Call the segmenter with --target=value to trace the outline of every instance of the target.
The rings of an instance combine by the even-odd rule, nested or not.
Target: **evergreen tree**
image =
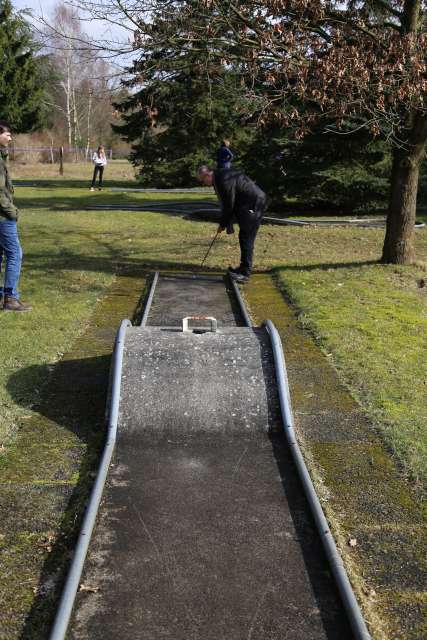
[[[283,148],[282,163],[285,173],[285,186],[287,195],[296,198],[300,201],[331,212],[354,213],[385,211],[387,207],[387,199],[389,188],[391,161],[391,154],[388,145],[381,140],[373,138],[369,132],[361,129],[357,134],[345,135],[345,123],[340,132],[331,130],[327,135],[318,127],[309,135],[298,141],[291,139],[287,140]],[[347,124],[348,129],[354,129]]]
[[[302,140],[296,140],[291,132],[273,124],[260,129],[241,122],[239,93],[235,86],[235,78],[232,73],[224,74],[220,82],[210,82],[203,76],[197,77],[182,70],[169,80],[154,79],[139,91],[129,96],[120,106],[124,114],[125,125],[114,128],[133,144],[132,160],[140,169],[139,179],[142,185],[156,187],[187,187],[196,184],[195,175],[198,164],[213,162],[215,152],[222,138],[230,138],[232,149],[236,159],[233,166],[247,172],[274,200],[276,205],[283,202],[283,196],[292,198],[301,204],[343,214],[372,212],[372,208],[384,210],[389,186],[390,153],[386,145],[365,131],[352,135],[344,135],[345,124],[340,133],[325,135],[320,125]]]
[[[306,209],[310,207],[330,213],[363,213],[386,209],[391,159],[390,151],[385,143],[375,139],[366,131],[351,135],[332,133],[325,135],[320,126],[301,140],[296,140],[291,131],[287,136],[283,128],[273,124],[258,131],[251,143],[246,147],[242,156],[242,164],[249,175],[255,177],[257,181],[273,198],[277,206],[283,202],[283,196],[301,205]]]
[[[37,47],[28,24],[20,15],[14,13],[10,0],[0,0],[0,118],[8,121],[16,132],[27,132],[39,128],[44,124],[45,110],[43,105],[44,87],[42,70],[43,58],[36,58]]]
[[[156,69],[159,74],[167,73],[171,65],[180,65],[190,49],[193,53],[193,66],[200,65],[212,79],[231,65],[240,67],[243,82],[247,83],[248,106],[252,115],[257,110],[259,123],[278,122],[285,128],[297,126],[296,137],[302,137],[309,133],[313,122],[326,117],[333,118],[338,126],[348,118],[359,118],[363,127],[393,144],[388,214],[382,259],[384,263],[411,264],[415,258],[415,216],[420,167],[427,148],[426,65],[427,35],[426,30],[427,0],[365,0],[345,2],[334,0],[323,2],[316,0],[247,0],[235,3],[224,0],[195,0],[143,2],[120,0],[120,9],[137,27],[134,33],[134,51],[140,51],[140,77],[152,64],[149,53],[162,46],[165,55],[158,58]],[[94,0],[95,9],[109,3]]]
[[[198,46],[193,48],[191,39],[177,47],[172,36],[166,39],[160,36],[164,27],[164,14],[154,17],[149,29],[152,36],[130,70],[133,79],[126,84],[132,90],[131,95],[118,107],[124,114],[125,125],[117,129],[133,146],[132,160],[140,169],[140,181],[147,186],[189,186],[194,183],[197,165],[211,161],[222,138],[231,138],[231,147],[236,156],[235,167],[240,167],[279,203],[283,195],[296,197],[305,204],[328,205],[347,213],[354,210],[363,211],[373,204],[382,206],[388,184],[384,176],[384,150],[373,144],[371,134],[362,131],[357,135],[322,135],[322,125],[311,124],[313,133],[302,140],[296,140],[291,127],[273,121],[264,126],[257,111],[257,102],[250,104],[240,62],[229,60],[227,65],[219,64],[214,71],[200,62],[204,41],[198,41]],[[175,25],[178,40],[182,21],[182,5],[169,5],[167,29],[171,34]],[[209,16],[199,16],[197,32],[209,29]],[[252,88],[255,93],[266,78],[258,78]],[[305,107],[299,101],[294,107],[302,111]],[[206,56],[212,48],[206,41]],[[342,122],[342,134],[346,125]]]
[[[239,116],[238,98],[232,99],[231,87],[234,81],[232,74],[223,73],[221,80],[212,84],[205,77],[183,70],[167,81],[155,78],[117,107],[124,113],[123,119],[126,124],[113,128],[133,144],[132,162],[141,168],[139,178],[142,184],[157,187],[176,187],[194,185],[197,167],[201,164],[214,164],[215,153],[224,138],[230,139],[237,167],[248,143],[254,136],[254,129],[242,126]]]

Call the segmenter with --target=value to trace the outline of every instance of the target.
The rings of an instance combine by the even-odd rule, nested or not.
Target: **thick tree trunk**
[[[414,229],[416,213],[416,203],[419,173],[419,166],[411,164],[411,159],[406,152],[395,148],[393,158],[393,164],[390,195],[386,233],[383,249],[382,262],[388,263],[409,264],[415,260],[414,238]]]
[[[416,205],[420,165],[425,153],[427,137],[427,116],[416,115],[409,140],[404,148],[395,148],[393,154],[393,163],[386,233],[381,261],[385,263],[410,264],[415,260],[414,236],[415,232]]]

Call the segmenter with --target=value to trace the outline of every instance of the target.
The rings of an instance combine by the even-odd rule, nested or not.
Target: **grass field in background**
[[[310,329],[339,371],[342,378],[384,433],[384,438],[413,478],[426,480],[427,380],[427,229],[417,231],[417,265],[409,267],[379,265],[384,229],[281,227],[262,226],[256,245],[255,266],[258,270],[276,269],[277,281],[299,309],[301,322]],[[94,308],[119,270],[132,274],[145,269],[168,268],[197,269],[215,231],[215,225],[160,213],[117,211],[85,211],[84,206],[91,203],[136,203],[206,197],[194,194],[153,194],[88,192],[92,169],[90,163],[65,165],[65,177],[58,177],[56,165],[15,165],[11,170],[14,179],[48,181],[44,187],[16,187],[16,200],[21,209],[20,230],[24,253],[24,265],[21,284],[22,299],[35,305],[32,314],[0,314],[2,345],[0,375],[0,443],[7,444],[14,436],[16,421],[31,409],[47,379],[20,379],[23,388],[10,390],[10,380],[16,371],[33,365],[54,363],[83,329]],[[224,269],[238,259],[237,233],[234,237],[222,235],[213,248],[207,267],[213,270]],[[131,184],[133,169],[125,161],[114,161],[107,166],[104,185]]]
[[[78,180],[87,181],[88,187],[92,178],[93,172],[93,165],[91,161],[85,162],[66,162],[63,166],[63,175],[61,176],[59,172],[59,164],[41,163],[19,163],[10,162],[12,177],[16,180],[29,180],[33,179],[42,180],[56,180],[65,182],[71,180]],[[122,182],[125,181],[133,181],[135,177],[135,171],[132,165],[126,160],[109,160],[104,173],[106,179]]]

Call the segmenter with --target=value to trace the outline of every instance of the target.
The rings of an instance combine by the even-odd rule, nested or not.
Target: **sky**
[[[43,0],[43,3],[41,3],[41,0],[12,0],[12,5],[17,9],[29,8],[37,11],[34,12],[41,12],[41,7],[43,4],[43,11],[48,12],[56,4],[57,0]]]
[[[87,23],[83,23],[83,27],[84,31],[89,32],[91,36],[104,37],[110,40],[124,39],[127,40],[128,36],[128,31],[113,26],[105,22],[92,20]],[[50,15],[55,5],[59,4],[60,0],[12,0],[12,3],[15,9],[20,10],[27,8],[30,9],[35,17],[42,15],[47,19]],[[90,29],[87,27],[90,23]]]

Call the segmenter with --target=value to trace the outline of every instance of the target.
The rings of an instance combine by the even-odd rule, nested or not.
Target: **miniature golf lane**
[[[85,589],[78,593],[68,637],[78,639],[205,640],[297,640],[349,639],[353,637],[332,578],[282,432],[270,340],[265,330],[243,327],[234,321],[214,332],[184,332],[177,326],[134,327],[127,329],[123,364],[117,445],[82,580]],[[164,317],[160,302],[155,313]]]

